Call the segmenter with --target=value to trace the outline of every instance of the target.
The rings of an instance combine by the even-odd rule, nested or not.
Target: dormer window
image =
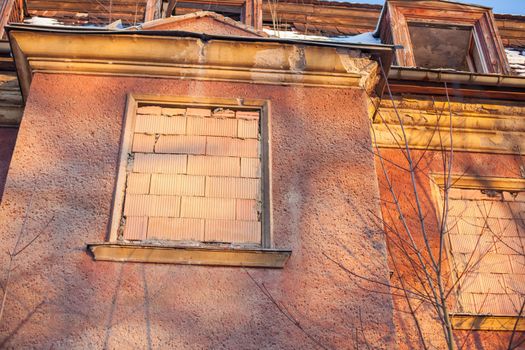
[[[437,24],[432,24],[417,22],[410,22],[408,26],[416,66],[424,68],[446,68],[461,71],[471,71],[476,72],[481,71],[475,61],[474,56],[477,52],[473,38],[472,27],[464,26],[456,26]]]
[[[433,69],[446,69],[479,73],[509,74],[509,68],[504,49],[496,27],[493,15],[490,8],[444,1],[432,0],[422,1],[392,0],[386,2],[384,11],[380,20],[379,33],[383,43],[388,43],[403,46],[396,53],[396,64],[400,66]]]

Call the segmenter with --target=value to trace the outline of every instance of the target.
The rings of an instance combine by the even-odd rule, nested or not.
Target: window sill
[[[456,330],[467,330],[496,331],[513,331],[516,326],[516,331],[525,331],[525,317],[511,316],[475,315],[463,314],[455,314],[451,315],[452,327]]]
[[[195,265],[230,266],[251,267],[283,268],[291,254],[291,250],[252,248],[233,248],[200,247],[176,245],[163,245],[120,243],[104,242],[106,243],[98,243],[88,244],[87,247],[96,261],[134,262],[180,264]]]

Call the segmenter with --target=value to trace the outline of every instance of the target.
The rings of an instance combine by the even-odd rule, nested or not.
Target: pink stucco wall
[[[172,80],[35,74],[0,211],[0,236],[6,247],[13,247],[27,209],[29,219],[21,242],[27,242],[40,232],[38,239],[17,257],[17,268],[13,274],[4,318],[0,323],[0,346],[52,348],[148,348],[253,349],[270,348],[293,349],[354,349],[358,343],[363,347],[391,349],[393,342],[392,302],[387,290],[357,277],[353,273],[386,283],[388,276],[384,238],[374,225],[370,213],[379,213],[378,190],[372,153],[368,151],[370,139],[364,93],[358,90],[313,88]],[[280,270],[127,263],[95,262],[85,251],[86,243],[103,241],[106,237],[116,176],[120,134],[127,93],[267,99],[271,101],[272,147],[273,213],[275,246],[294,250],[292,256],[284,269]],[[0,253],[0,266],[5,267],[7,255]],[[329,259],[344,266],[350,274]]]

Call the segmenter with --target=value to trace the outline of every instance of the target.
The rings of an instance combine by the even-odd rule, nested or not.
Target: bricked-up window
[[[459,282],[456,289],[458,298],[456,312],[472,314],[518,316],[525,294],[525,193],[516,193],[458,189],[451,189],[450,194],[450,211],[447,223],[449,234],[449,257],[454,279]]]
[[[124,241],[165,241],[236,244],[260,247],[262,243],[262,186],[261,116],[259,110],[254,110],[191,106],[170,106],[150,105],[138,107],[132,121],[129,141],[131,145],[126,166],[124,198],[117,238]]]

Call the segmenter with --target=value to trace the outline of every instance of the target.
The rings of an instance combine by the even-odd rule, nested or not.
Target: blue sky
[[[495,13],[514,14],[525,15],[525,0],[464,0],[455,0],[459,2],[476,4],[491,7],[493,8]],[[362,3],[383,4],[384,0],[353,0],[350,2]]]

